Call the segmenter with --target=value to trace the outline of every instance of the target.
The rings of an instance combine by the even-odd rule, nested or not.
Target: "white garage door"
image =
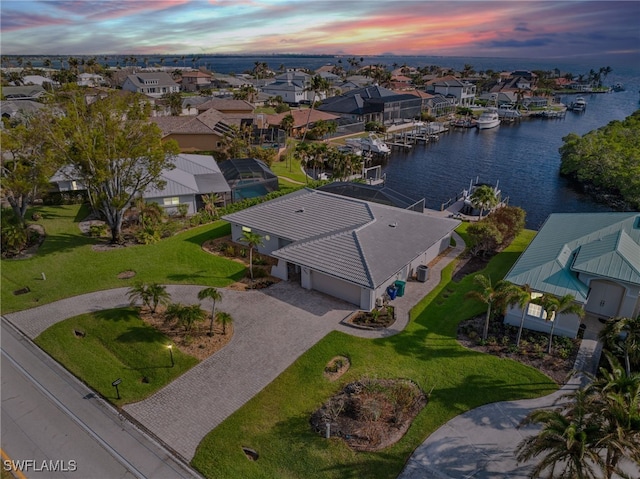
[[[311,275],[311,284],[313,289],[341,299],[359,306],[360,304],[361,288],[358,286],[329,276],[312,270]]]

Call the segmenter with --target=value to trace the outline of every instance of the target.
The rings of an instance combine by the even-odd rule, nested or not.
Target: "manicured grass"
[[[274,161],[271,166],[271,170],[282,180],[283,177],[292,180],[293,183],[298,184],[305,184],[308,179],[306,179],[299,160],[291,153],[289,158],[283,158],[283,161]]]
[[[146,324],[140,318],[136,308],[122,308],[86,314],[67,319],[50,327],[36,338],[35,342],[71,372],[115,405],[122,405],[144,399],[179,376],[198,363],[197,358],[181,353],[177,348],[173,348],[174,365],[172,368],[170,352],[167,346],[171,343],[169,338]],[[116,391],[111,382],[119,378],[123,380],[118,386],[121,399],[117,399]],[[75,332],[84,333],[82,337]]]
[[[245,269],[240,263],[206,253],[200,246],[208,239],[223,236],[230,233],[230,227],[227,222],[221,221],[188,230],[154,244],[118,248],[108,251],[95,251],[91,248],[97,241],[82,234],[77,224],[89,214],[87,208],[76,205],[36,208],[44,217],[38,222],[44,226],[47,237],[35,256],[26,260],[2,260],[2,314],[25,309],[82,293],[118,287],[128,287],[137,281],[171,284],[197,284],[205,286],[225,287],[243,276]],[[137,272],[134,278],[125,280],[116,278],[119,272],[131,270]],[[14,295],[13,291],[29,286],[31,292],[21,295]],[[46,274],[46,280],[42,280],[41,272]]]
[[[411,322],[403,333],[389,338],[373,340],[358,339],[339,332],[331,333],[304,354],[287,370],[243,407],[204,438],[191,464],[208,477],[297,478],[301,477],[348,478],[370,477],[395,478],[414,449],[428,436],[449,419],[478,406],[496,401],[535,397],[553,392],[557,387],[554,382],[536,370],[508,359],[502,359],[463,348],[456,341],[457,323],[485,310],[483,305],[464,299],[466,292],[475,287],[471,275],[456,284],[451,280],[453,264],[444,269],[442,283],[414,308]],[[354,453],[338,439],[326,440],[311,431],[309,420],[311,413],[346,383],[366,376],[411,378],[428,391],[433,388],[429,404],[417,417],[407,434],[395,445],[377,453]],[[503,253],[493,259],[482,273],[497,278],[505,273],[533,236],[533,232],[525,232]],[[335,355],[349,356],[352,367],[337,383],[327,382],[322,373],[325,366]],[[253,448],[261,455],[256,462],[247,460],[242,451],[243,446]]]

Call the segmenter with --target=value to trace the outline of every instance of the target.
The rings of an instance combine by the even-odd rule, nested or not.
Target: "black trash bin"
[[[425,265],[419,265],[416,270],[417,281],[422,282],[426,282],[429,278],[429,267]]]

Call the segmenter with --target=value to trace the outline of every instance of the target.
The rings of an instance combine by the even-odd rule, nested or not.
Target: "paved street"
[[[176,460],[170,452],[141,432],[41,351],[2,320],[2,451],[13,461],[33,460],[37,462],[21,472],[28,478],[80,478],[84,479],[125,478],[196,478],[201,477],[183,463]],[[43,460],[58,471],[52,471],[42,467]]]

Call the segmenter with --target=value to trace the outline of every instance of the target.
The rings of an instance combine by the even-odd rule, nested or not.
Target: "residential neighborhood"
[[[615,94],[606,82],[607,67],[579,77],[559,69],[529,70],[527,64],[508,71],[378,63],[340,56],[316,69],[258,61],[244,72],[219,74],[194,56],[190,66],[129,58],[116,66],[67,60],[67,68],[27,65],[2,56],[2,238],[3,462],[10,477],[23,477],[13,461],[33,440],[35,478],[55,467],[91,478],[132,474],[138,477],[528,477],[541,463],[539,444],[560,417],[593,424],[581,450],[589,450],[590,477],[632,477],[639,472],[640,213],[622,189],[594,190],[617,203],[574,211],[544,211],[544,221],[536,229],[527,222],[528,206],[512,201],[499,186],[481,182],[451,154],[447,172],[433,166],[434,150],[473,141],[487,149],[500,149],[499,132],[562,120],[568,111],[566,96]],[[421,170],[406,166],[417,150],[433,184],[453,176],[460,189],[437,207],[410,186],[426,183]],[[587,151],[572,132],[558,154],[573,160]],[[613,123],[616,138],[632,137],[635,117]],[[48,443],[56,444],[62,434],[71,444],[50,462]],[[21,428],[25,417],[43,408],[42,425]],[[496,110],[496,124],[485,131],[478,124],[485,112]],[[387,176],[396,167],[408,180],[396,187]],[[559,464],[583,461],[570,447]],[[619,431],[625,441],[613,444],[612,430]]]

